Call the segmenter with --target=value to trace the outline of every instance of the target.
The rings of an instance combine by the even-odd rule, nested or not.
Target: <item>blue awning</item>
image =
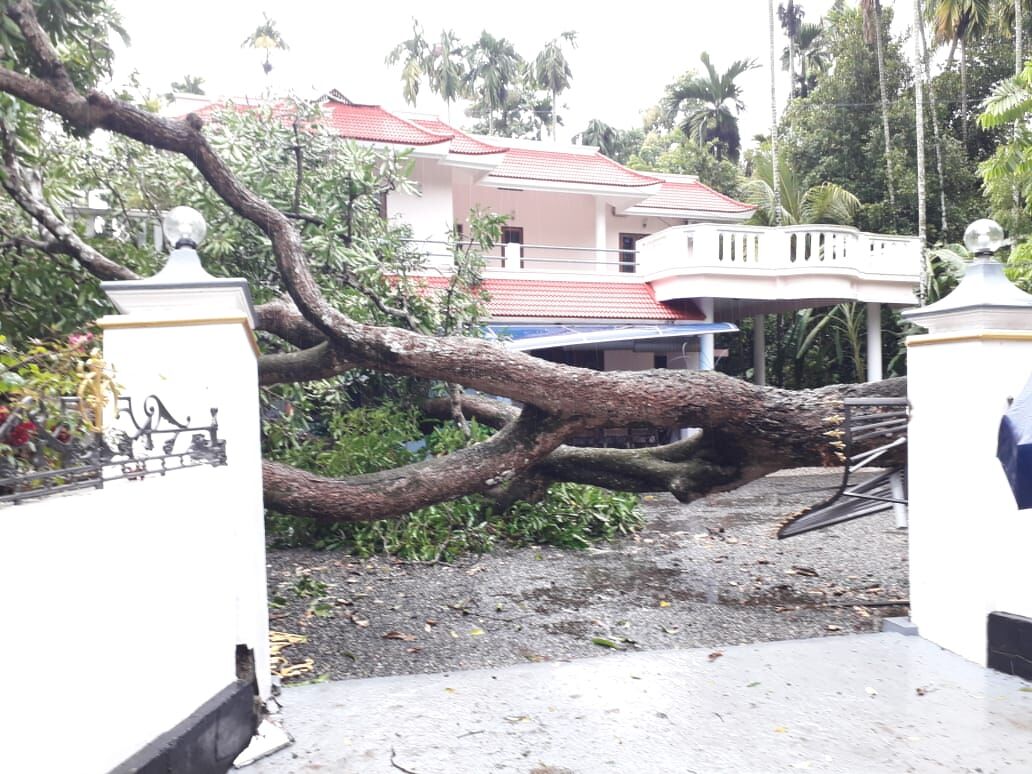
[[[655,339],[689,337],[717,333],[738,332],[738,327],[731,323],[713,323],[700,322],[659,325],[638,325],[632,324],[610,325],[512,324],[494,323],[486,326],[486,338],[500,340],[509,350],[522,351],[569,346],[612,343]]]

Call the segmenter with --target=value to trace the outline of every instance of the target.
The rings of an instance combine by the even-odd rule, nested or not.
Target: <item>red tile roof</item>
[[[481,287],[489,296],[488,309],[491,320],[637,320],[655,322],[700,321],[706,318],[692,302],[679,300],[667,302],[656,301],[651,285],[643,283],[542,280],[498,278],[483,279]],[[426,277],[426,284],[432,288],[444,288],[448,280],[442,277]]]
[[[463,155],[478,155],[497,154],[506,152],[505,148],[491,145],[476,139],[454,128],[435,118],[413,118],[413,123],[435,134],[451,136],[452,140],[449,148],[451,152]]]
[[[516,180],[534,180],[554,182],[627,187],[647,187],[657,184],[657,179],[631,170],[596,152],[591,154],[519,148],[509,148],[501,164],[490,173],[493,178],[510,178]]]
[[[427,130],[410,121],[399,117],[378,106],[370,105],[360,105],[332,98],[323,103],[328,126],[350,139],[415,146],[427,146],[447,142],[453,137],[450,133],[442,135]]]
[[[754,209],[699,182],[670,176],[644,174],[627,168],[595,151],[567,152],[547,148],[507,147],[505,139],[499,138],[497,146],[466,134],[435,118],[404,119],[378,106],[354,104],[336,92],[332,92],[323,104],[329,127],[350,139],[410,146],[431,146],[448,142],[450,152],[470,156],[505,153],[503,159],[490,173],[491,178],[641,189],[660,185],[659,191],[633,206],[644,210],[667,210],[673,215],[679,212],[709,212],[729,214],[746,213]],[[226,106],[241,111],[254,109],[254,105],[216,103],[193,111],[204,117]],[[284,108],[274,106],[273,113],[284,112]]]
[[[755,208],[723,194],[698,181],[673,180],[665,179],[659,191],[643,201],[636,204],[634,208],[649,209],[667,209],[672,211],[681,210],[715,212],[725,212],[745,213]]]

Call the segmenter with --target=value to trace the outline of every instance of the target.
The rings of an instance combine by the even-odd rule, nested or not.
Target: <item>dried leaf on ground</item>
[[[809,577],[818,577],[819,575],[818,571],[812,567],[793,565],[787,573],[792,574]]]
[[[417,638],[413,635],[398,631],[392,630],[385,633],[381,636],[385,639],[397,640],[409,642],[417,640]]]
[[[712,662],[724,655],[722,651],[713,651],[707,656],[708,660]]]

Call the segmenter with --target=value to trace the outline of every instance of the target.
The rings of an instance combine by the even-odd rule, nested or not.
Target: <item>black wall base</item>
[[[110,774],[225,774],[238,754],[247,747],[256,731],[258,722],[255,699],[256,693],[255,683],[238,680],[215,695],[182,722],[156,739],[113,770]]]
[[[1003,612],[994,612],[989,614],[987,628],[988,649],[987,666],[993,669],[1020,677],[1026,680],[1032,680],[1032,619]]]

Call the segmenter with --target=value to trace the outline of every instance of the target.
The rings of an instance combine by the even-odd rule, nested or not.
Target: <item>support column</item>
[[[704,334],[699,337],[700,346],[699,363],[699,370],[709,371],[714,369],[714,334]],[[712,298],[698,300],[698,305],[705,316],[705,322],[714,322],[714,302]]]
[[[765,346],[765,315],[754,315],[752,319],[753,321],[753,356],[754,384],[761,386],[766,385],[765,362],[766,357]]]
[[[606,212],[606,202],[600,197],[595,198],[595,238],[596,260],[596,271],[600,273],[607,273],[618,270],[618,267],[608,267],[609,255],[606,251],[607,243]]]
[[[879,381],[883,379],[881,326],[881,304],[876,302],[866,303],[867,323],[866,352],[867,356],[867,382]]]

